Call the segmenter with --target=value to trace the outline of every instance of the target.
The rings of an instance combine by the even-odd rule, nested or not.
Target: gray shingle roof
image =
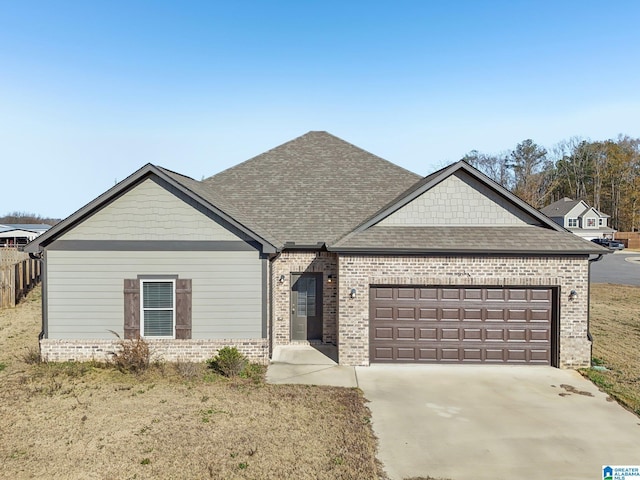
[[[574,200],[570,198],[565,197],[551,204],[546,206],[539,211],[550,217],[559,217],[564,216],[572,210],[575,206],[581,202],[580,200]]]
[[[564,254],[593,254],[608,253],[608,250],[568,232],[561,232],[536,226],[486,226],[476,227],[452,226],[414,227],[384,226],[373,226],[366,230],[344,238],[328,248],[335,251],[362,251],[381,252],[393,250],[420,253],[468,253],[477,252],[502,254],[507,253]]]
[[[314,245],[331,242],[347,233],[421,178],[417,175],[325,132],[313,131],[202,181],[203,194],[231,203],[243,219],[284,242],[299,245]]]

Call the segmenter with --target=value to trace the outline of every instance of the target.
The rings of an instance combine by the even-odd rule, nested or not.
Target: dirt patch
[[[558,394],[561,396],[566,396],[571,394],[575,394],[593,397],[593,395],[591,392],[578,390],[578,389],[571,385],[566,384],[562,384],[559,386],[567,392]]]
[[[640,347],[640,287],[606,284],[591,284],[590,312],[590,328],[593,338],[593,360],[595,365],[603,366],[607,369],[600,371],[593,368],[584,372],[594,383],[628,408],[640,415]]]
[[[35,291],[16,309],[0,312],[0,362],[6,366],[0,373],[0,460],[3,478],[163,479],[167,478],[259,479],[305,478],[332,479],[373,479],[383,475],[375,459],[376,447],[370,424],[370,415],[359,390],[327,387],[272,385],[240,379],[229,380],[204,369],[159,365],[139,377],[95,364],[26,364],[23,357],[36,346],[40,327],[39,292]]]

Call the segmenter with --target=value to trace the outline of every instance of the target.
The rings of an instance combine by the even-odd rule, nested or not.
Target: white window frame
[[[567,226],[570,228],[577,228],[578,226],[578,219],[576,218],[568,218],[567,222]],[[573,222],[573,226],[572,224]]]
[[[140,338],[159,339],[175,339],[176,333],[176,281],[172,278],[150,278],[146,279],[140,279]],[[145,316],[144,314],[146,310],[152,311],[155,310],[168,310],[168,308],[144,308],[144,283],[172,283],[172,291],[173,299],[172,303],[173,307],[171,308],[172,312],[172,336],[144,336],[144,324]]]
[[[592,218],[587,218],[586,221],[586,227],[589,228],[594,228],[597,226],[596,221],[596,219]]]
[[[605,223],[602,222],[605,221],[601,218],[598,219],[599,223],[599,226],[601,226]]]

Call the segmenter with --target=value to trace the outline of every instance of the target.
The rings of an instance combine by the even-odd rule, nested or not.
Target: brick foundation
[[[211,340],[155,340],[146,340],[150,347],[152,360],[201,362],[214,357],[219,349],[225,346],[235,346],[242,353],[248,357],[250,361],[266,365],[269,361],[268,339],[233,339]],[[64,340],[42,339],[40,343],[41,357],[44,361],[61,362],[68,361],[107,361],[111,359],[110,353],[118,348],[117,341],[109,340]]]

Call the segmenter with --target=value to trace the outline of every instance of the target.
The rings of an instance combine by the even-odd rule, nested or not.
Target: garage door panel
[[[462,321],[471,322],[477,322],[482,321],[482,317],[483,317],[481,308],[463,308],[462,311]]]
[[[553,309],[551,288],[540,288],[398,287],[373,287],[371,297],[371,362],[476,363],[550,364]]]
[[[435,328],[420,328],[419,331],[419,339],[424,341],[425,340],[437,340],[437,336],[438,330]]]
[[[399,307],[396,311],[396,316],[397,320],[402,321],[407,320],[411,321],[415,321],[416,314],[416,310],[415,308],[405,307]]]
[[[416,339],[416,330],[415,328],[405,327],[399,327],[397,328],[396,329],[396,336],[395,338],[399,340],[407,339],[414,340]]]
[[[545,309],[543,310],[539,309],[530,309],[530,322],[541,322],[545,323],[550,321],[551,317],[551,309]]]
[[[372,297],[376,300],[393,300],[393,293],[394,289],[390,287],[377,287],[372,289]]]
[[[431,362],[433,363],[438,360],[438,349],[434,347],[429,348],[425,347],[426,348],[419,348],[418,351],[419,355],[418,360],[421,361]]]
[[[391,327],[382,327],[376,326],[374,329],[374,339],[377,340],[385,341],[389,340],[393,340],[393,328]]]
[[[422,321],[438,321],[438,309],[436,308],[419,308],[419,320]]]
[[[374,313],[375,317],[373,317],[377,320],[392,320],[393,318],[393,308],[391,307],[376,307]]]
[[[463,328],[462,331],[462,340],[465,341],[482,341],[482,336],[483,330],[479,328],[474,329],[468,328]]]
[[[415,348],[403,347],[398,347],[396,350],[396,356],[397,360],[403,360],[408,361],[414,362],[416,357],[415,352]]]
[[[438,297],[438,289],[436,288],[419,288],[418,291],[418,299],[421,301],[437,301]]]
[[[482,300],[483,296],[483,290],[478,288],[461,288],[461,299],[465,301],[475,301]]]
[[[460,339],[460,329],[458,328],[442,328],[441,331],[440,340],[445,341],[459,341]]]
[[[440,311],[441,318],[444,320],[448,320],[452,319],[459,320],[460,316],[460,310],[462,309],[456,308],[441,308]]]
[[[416,296],[416,292],[414,288],[399,288],[397,289],[396,290],[396,294],[395,299],[396,297],[399,301],[408,300],[415,300]]]
[[[472,349],[470,348],[466,348],[462,350],[463,353],[462,357],[462,361],[469,362],[477,363],[482,361],[482,350],[479,348]]]

